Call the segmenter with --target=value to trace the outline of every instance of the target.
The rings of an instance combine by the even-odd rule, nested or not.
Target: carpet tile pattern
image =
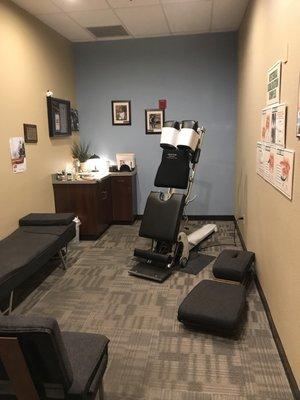
[[[127,275],[132,263],[132,255],[135,247],[147,248],[148,241],[138,237],[139,221],[131,226],[112,226],[97,242],[83,242],[71,248],[67,272],[55,268],[14,310],[14,314],[38,314],[58,318],[61,329],[106,334],[110,339],[108,368],[104,380],[106,400],[288,400],[293,398],[285,373],[278,354],[258,292],[254,284],[249,289],[247,300],[248,304],[247,319],[239,339],[235,340],[187,330],[177,320],[177,308],[186,295],[201,279],[212,279],[212,263],[195,276],[178,271],[162,284],[144,280]],[[218,242],[226,245],[206,249],[202,252],[216,257],[223,248],[232,248],[234,227],[232,221],[217,222],[219,231],[202,246]],[[197,228],[205,222],[189,222],[190,231]]]

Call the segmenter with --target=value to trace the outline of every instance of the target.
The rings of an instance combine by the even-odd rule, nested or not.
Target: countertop
[[[95,184],[99,182],[103,181],[109,177],[116,176],[132,176],[136,175],[137,172],[135,168],[135,170],[131,172],[110,172],[103,174],[99,173],[95,173],[94,172],[93,177],[87,178],[82,178],[77,180],[67,181],[60,181],[56,179],[56,174],[52,174],[52,184]]]

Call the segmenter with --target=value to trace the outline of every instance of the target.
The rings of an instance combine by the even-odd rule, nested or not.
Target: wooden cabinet
[[[137,211],[136,208],[136,179],[135,175],[133,176],[114,176],[111,178],[112,196],[113,221],[117,223],[131,223],[135,220]]]
[[[111,182],[110,178],[109,178],[104,180],[104,181],[99,183],[98,187],[99,209],[99,219],[101,227],[101,233],[103,232],[111,225],[112,221],[112,209],[111,186]]]
[[[80,235],[81,239],[97,239],[113,222],[120,223],[132,223],[136,216],[136,182],[135,175],[131,176],[108,176],[99,182],[81,183],[72,183],[68,182],[62,183],[53,183],[56,212],[73,212],[78,216],[81,222],[80,231]]]
[[[75,184],[68,183],[64,184],[53,184],[54,190],[55,204],[56,212],[73,212],[78,216],[81,222],[80,231],[81,239],[96,239],[102,234],[109,225],[105,226],[105,218],[102,217],[101,206],[103,203],[99,194],[99,183],[91,184]]]

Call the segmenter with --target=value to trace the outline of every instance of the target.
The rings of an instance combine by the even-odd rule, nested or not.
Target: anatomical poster
[[[294,158],[294,151],[286,149],[277,148],[275,156],[275,179],[274,186],[279,190],[286,196],[290,199],[292,199],[293,180]]]
[[[275,144],[278,146],[285,147],[286,126],[286,106],[285,104],[281,104],[276,107],[276,113],[275,134]]]
[[[256,170],[257,174],[264,178],[264,144],[261,142],[257,142],[257,146],[256,161]]]
[[[22,137],[13,137],[11,138],[10,139],[10,145],[11,161],[12,165],[13,173],[17,173],[24,172],[26,169],[26,160],[25,147],[24,138]]]
[[[280,101],[281,77],[281,61],[280,61],[275,64],[268,70],[267,79],[267,104],[269,105],[277,103],[281,102]]]
[[[271,138],[271,124],[272,112],[270,108],[266,108],[262,110],[261,129],[261,140],[264,142],[270,142]]]
[[[275,106],[268,107],[262,110],[261,123],[261,140],[264,142],[273,144],[278,146],[285,147],[286,118],[286,104],[273,105]]]
[[[275,147],[274,147],[270,145],[266,145],[263,154],[264,174],[264,179],[269,182],[269,183],[274,184],[275,180],[275,152],[276,154]]]

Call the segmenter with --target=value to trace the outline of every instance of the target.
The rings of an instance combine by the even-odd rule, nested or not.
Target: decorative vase
[[[87,162],[80,162],[80,168],[81,172],[87,172]]]

